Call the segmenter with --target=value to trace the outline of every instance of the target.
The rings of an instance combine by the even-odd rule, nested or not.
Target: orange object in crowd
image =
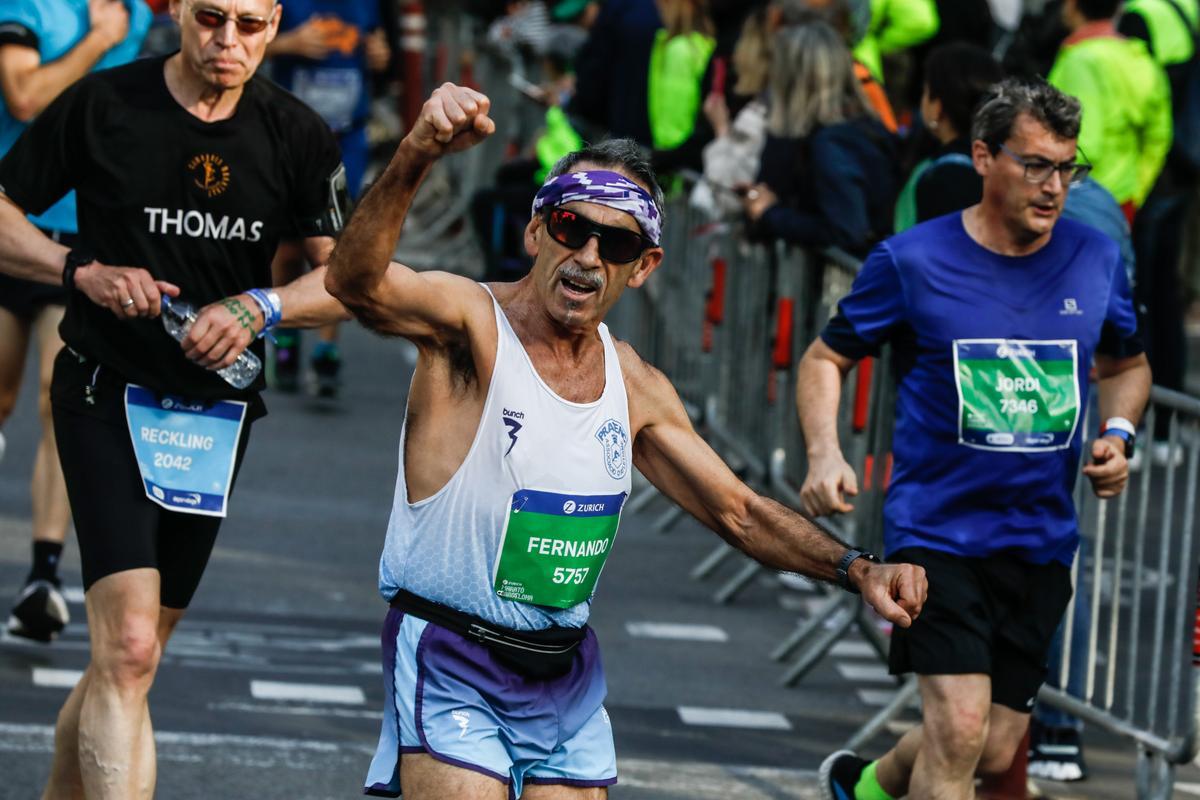
[[[867,67],[857,60],[854,64],[855,73],[872,108],[878,116],[882,124],[892,133],[896,133],[898,129],[896,117],[882,85],[876,80]]]

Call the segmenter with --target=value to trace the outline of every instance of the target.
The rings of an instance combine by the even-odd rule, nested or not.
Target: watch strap
[[[96,259],[91,252],[80,249],[72,249],[67,253],[64,264],[62,282],[65,289],[69,291],[75,291],[75,274],[78,268],[93,263]]]
[[[859,594],[859,589],[849,580],[849,569],[856,559],[863,558],[873,563],[879,563],[879,558],[870,552],[851,548],[842,558],[835,569],[836,579],[839,585],[848,592]]]

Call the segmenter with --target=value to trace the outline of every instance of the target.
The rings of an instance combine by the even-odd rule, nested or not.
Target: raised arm
[[[844,377],[856,363],[835,351],[818,337],[802,357],[797,374],[796,403],[805,443],[809,468],[801,492],[806,512],[815,517],[852,511],[854,507],[845,501],[845,495],[858,495],[856,475],[843,456],[838,438],[837,424],[839,403]]]
[[[493,133],[496,127],[487,114],[491,102],[481,93],[448,83],[437,89],[424,105],[415,125],[402,141],[387,168],[364,197],[335,248],[325,278],[325,286],[332,295],[343,303],[363,324],[382,333],[421,340],[454,337],[465,331],[470,309],[486,300],[482,291],[468,279],[439,272],[418,273],[390,259],[417,190],[432,164],[444,155],[470,148]]]
[[[693,428],[679,398],[664,375],[640,359],[627,345],[621,345],[622,369],[626,379],[633,430],[635,465],[657,488],[731,544],[768,567],[801,573],[823,581],[836,581],[838,564],[847,553],[848,547],[799,514],[772,500],[756,493],[739,480]],[[919,612],[925,598],[927,586],[922,568],[911,565],[882,565],[857,558],[849,569],[849,581],[882,616],[906,628]]]

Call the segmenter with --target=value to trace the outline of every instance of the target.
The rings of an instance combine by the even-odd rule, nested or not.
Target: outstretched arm
[[[628,346],[621,345],[622,369],[626,377],[632,425],[635,432],[634,461],[639,470],[661,491],[735,547],[769,567],[798,572],[823,581],[835,581],[836,567],[849,548],[807,519],[775,501],[757,494],[741,482],[694,430],[680,401],[666,376],[641,360]],[[872,607],[895,624],[907,627],[918,614],[926,596],[927,585],[923,570],[917,566],[873,564],[858,558],[849,569],[850,580]]]
[[[415,339],[442,340],[464,332],[471,304],[479,302],[483,292],[467,279],[439,272],[419,273],[390,260],[415,194],[430,167],[439,157],[469,148],[493,133],[496,127],[487,114],[491,102],[481,93],[448,83],[437,89],[425,104],[413,129],[405,136],[387,168],[364,197],[333,252],[324,282],[329,292],[348,307],[362,323],[380,332]]]

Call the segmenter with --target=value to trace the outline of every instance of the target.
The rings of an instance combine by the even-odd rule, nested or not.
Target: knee
[[[1022,731],[1014,737],[1010,735],[999,735],[995,732],[989,736],[980,759],[977,771],[981,776],[993,776],[1005,774],[1011,766],[1023,739],[1024,732]]]
[[[978,762],[985,747],[988,731],[987,713],[964,707],[951,708],[934,720],[926,719],[924,728],[929,738],[930,749],[945,763],[965,767],[972,767]]]
[[[136,690],[148,690],[162,653],[155,623],[151,620],[137,618],[124,621],[117,636],[111,641],[100,647],[93,656],[98,672],[119,689]]]

